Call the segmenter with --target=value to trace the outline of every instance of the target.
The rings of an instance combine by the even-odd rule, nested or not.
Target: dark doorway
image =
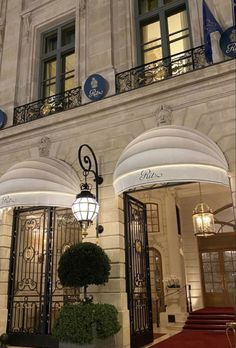
[[[61,254],[71,245],[80,241],[80,228],[70,209],[46,207],[38,207],[27,209],[15,209],[14,214],[9,286],[8,315],[8,324],[9,344],[14,345],[37,346],[55,346],[55,343],[50,335],[55,320],[62,305],[80,294],[74,290],[67,290],[62,287],[58,278],[57,272],[58,264]]]
[[[126,194],[124,195],[125,202],[126,249],[126,274],[128,298],[128,306],[130,313],[131,346],[131,348],[136,348],[141,347],[153,341],[152,307],[151,300],[150,278],[149,253],[147,231],[147,225],[146,206],[141,202]]]

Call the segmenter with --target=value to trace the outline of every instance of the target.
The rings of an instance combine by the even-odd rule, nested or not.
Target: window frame
[[[55,87],[55,94],[63,94],[63,81],[61,78],[62,75],[65,76],[65,71],[62,71],[63,64],[62,59],[64,56],[74,52],[75,55],[75,49],[76,49],[75,45],[76,41],[67,44],[62,47],[62,32],[63,30],[74,26],[74,33],[76,36],[76,24],[75,19],[63,23],[51,28],[45,32],[41,33],[40,54],[39,80],[39,86],[38,90],[39,98],[45,98],[50,96],[44,96],[45,82],[46,81],[44,77],[45,67],[45,63],[51,60],[56,59],[56,71],[55,80],[56,78]],[[46,53],[45,52],[46,39],[54,34],[52,33],[57,33],[57,42],[56,49]],[[75,66],[74,68],[74,78],[75,76]]]
[[[190,17],[189,10],[189,5],[188,0],[176,0],[168,4],[164,4],[164,0],[160,0],[160,6],[150,11],[143,14],[139,14],[139,0],[134,0],[134,7],[135,19],[136,31],[137,53],[137,61],[139,65],[144,65],[144,56],[142,48],[143,45],[142,40],[142,29],[141,31],[143,25],[148,24],[155,22],[158,17],[160,23],[160,27],[162,47],[162,57],[163,59],[170,56],[170,48],[169,39],[168,26],[167,19],[170,14],[178,13],[180,10],[185,8],[186,10],[188,24],[189,36],[190,48],[192,48],[192,37]]]

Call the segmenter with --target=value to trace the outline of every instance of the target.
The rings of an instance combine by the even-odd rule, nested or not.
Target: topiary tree
[[[118,320],[118,313],[115,307],[110,304],[100,304],[88,303],[85,305],[81,303],[69,304],[63,306],[60,311],[60,316],[56,320],[52,332],[52,334],[62,342],[69,342],[79,344],[88,344],[92,342],[94,338],[105,339],[116,334],[119,331],[121,327]],[[104,347],[108,347],[105,344]]]
[[[80,243],[73,245],[63,253],[59,261],[58,275],[61,283],[63,286],[74,287],[84,287],[84,297],[86,300],[86,292],[88,285],[98,285],[105,284],[108,280],[110,273],[110,261],[107,255],[100,246],[89,242]]]

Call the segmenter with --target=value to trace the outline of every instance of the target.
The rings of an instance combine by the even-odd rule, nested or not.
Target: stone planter
[[[116,337],[112,336],[105,339],[97,339],[97,338],[90,344],[82,344],[84,345],[74,343],[66,342],[59,342],[59,348],[105,348],[103,347],[110,348],[114,348],[115,346],[115,338]]]
[[[94,341],[94,343],[81,345],[75,343],[65,342],[59,342],[59,348],[79,348],[77,347],[86,348],[95,348],[96,346]]]

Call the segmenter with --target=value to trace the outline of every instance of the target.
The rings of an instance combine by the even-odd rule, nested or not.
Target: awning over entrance
[[[203,134],[195,130],[186,127],[173,125],[171,126],[165,126],[152,129],[142,134],[133,140],[125,149],[121,155],[116,166],[113,178],[114,180],[113,184],[117,194],[130,190],[154,185],[158,186],[169,183],[200,182],[209,182],[221,184],[229,186],[228,173],[228,166],[224,156],[219,147],[213,141]]]
[[[38,158],[36,159],[32,159],[13,165],[0,179],[0,208],[15,206],[46,206],[71,207],[76,195],[79,191],[79,179],[74,170],[66,163],[60,160],[51,158]]]

